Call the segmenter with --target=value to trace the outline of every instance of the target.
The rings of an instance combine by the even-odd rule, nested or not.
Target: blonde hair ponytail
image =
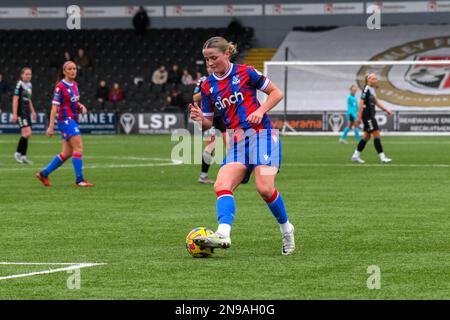
[[[236,45],[232,42],[227,41],[225,38],[218,36],[210,38],[203,44],[203,49],[215,48],[223,52],[224,53],[228,50],[231,56],[235,55],[237,53],[237,49]]]

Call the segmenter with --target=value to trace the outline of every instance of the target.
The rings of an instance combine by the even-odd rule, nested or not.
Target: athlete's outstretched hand
[[[54,132],[54,128],[50,126],[49,126],[47,130],[46,135],[51,138],[52,137]]]
[[[386,109],[386,112],[388,116],[392,116],[393,114],[393,113],[390,109]]]
[[[189,103],[190,117],[191,119],[197,122],[201,122],[203,119],[203,114],[201,108],[195,102],[190,104]]]
[[[260,110],[258,109],[249,115],[246,120],[250,123],[255,124],[260,124],[264,115],[264,113]]]
[[[82,114],[87,113],[87,109],[83,104],[79,103],[79,108],[80,106],[81,112],[84,113]]]

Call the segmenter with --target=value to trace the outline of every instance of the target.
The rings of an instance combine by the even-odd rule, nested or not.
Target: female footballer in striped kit
[[[77,73],[77,68],[75,63],[71,61],[66,61],[62,68],[62,79],[55,87],[49,124],[47,131],[47,136],[52,137],[54,132],[54,125],[57,116],[57,121],[58,127],[61,132],[62,142],[62,152],[53,159],[44,170],[36,173],[36,177],[42,182],[44,186],[52,186],[48,178],[50,174],[61,166],[65,161],[71,157],[76,177],[75,185],[79,187],[92,187],[93,185],[83,178],[83,145],[78,124],[78,116],[79,112],[86,113],[87,111],[86,107],[79,102],[79,93],[77,84],[75,80]]]
[[[208,173],[210,165],[214,156],[216,145],[216,137],[215,132],[207,142],[202,157],[202,162],[201,173],[198,182],[205,184],[211,184],[215,181],[208,178]],[[216,109],[214,113],[213,122],[212,124],[214,128],[220,131],[222,136],[223,141],[226,143],[227,140],[226,135],[226,127],[223,121],[222,116],[218,110]],[[208,78],[206,77],[201,77],[198,81],[194,91],[193,97],[193,101],[200,104],[202,99],[201,88],[202,83]],[[212,73],[211,69],[207,67],[208,76]]]
[[[251,172],[255,172],[255,185],[258,192],[265,201],[279,225],[282,237],[282,255],[288,255],[294,253],[295,248],[294,235],[294,226],[290,223],[282,197],[275,187],[275,179],[280,167],[281,157],[281,147],[278,134],[266,113],[282,100],[283,96],[281,91],[263,75],[250,66],[230,63],[230,57],[237,52],[234,45],[221,37],[213,37],[206,41],[203,47],[203,53],[207,66],[211,68],[212,72],[201,86],[202,100],[202,109],[195,103],[190,105],[191,117],[194,121],[201,122],[203,129],[209,129],[212,125],[215,107],[219,109],[222,115],[226,126],[234,132],[233,142],[218,173],[214,188],[217,196],[216,205],[218,224],[217,231],[211,235],[197,238],[193,241],[199,246],[215,248],[227,248],[231,245],[230,232],[235,213],[235,203],[233,193],[240,184],[248,182]],[[261,90],[269,96],[261,106],[256,97],[257,90]]]

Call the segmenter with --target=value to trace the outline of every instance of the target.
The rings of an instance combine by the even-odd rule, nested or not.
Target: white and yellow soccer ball
[[[185,244],[186,242],[186,248],[190,255],[195,258],[204,258],[213,256],[214,252],[214,248],[202,248],[194,243],[193,240],[194,239],[201,236],[207,236],[213,234],[213,231],[208,228],[204,227],[199,227],[190,231],[186,237]]]

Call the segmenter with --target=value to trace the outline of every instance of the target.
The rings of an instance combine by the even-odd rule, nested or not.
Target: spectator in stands
[[[183,111],[187,108],[185,108],[185,103],[182,96],[181,92],[174,86],[171,90],[168,96],[166,96],[164,100],[165,102],[165,106],[172,109],[176,108],[178,112],[179,111],[185,112]]]
[[[51,60],[49,66],[52,68],[56,69],[58,72],[58,74],[61,74],[62,70],[59,70],[64,63],[68,61],[73,61],[73,60],[69,52],[70,51],[64,51],[63,56],[64,57],[56,57]]]
[[[156,85],[159,85],[163,86],[167,83],[168,77],[168,75],[167,70],[166,70],[164,65],[161,65],[158,69],[153,72],[152,79],[152,83]]]
[[[183,75],[182,76],[181,81],[183,85],[190,85],[194,83],[193,79],[187,68],[186,67],[183,71]]]
[[[6,103],[6,93],[11,90],[10,89],[3,77],[3,74],[0,74],[0,112],[5,109]]]
[[[125,99],[124,96],[122,89],[121,89],[119,84],[117,82],[113,84],[113,87],[109,93],[109,101],[114,102],[121,102]]]
[[[189,114],[188,109],[184,100],[182,94],[177,88],[175,85],[171,90],[169,94],[169,95],[164,98],[164,106],[162,110],[163,111],[165,111],[180,112],[184,114],[184,118],[185,124],[187,127]]]
[[[202,73],[200,71],[196,71],[196,75],[194,81],[192,82],[196,83],[203,77]]]
[[[135,15],[133,19],[133,23],[135,30],[135,34],[140,35],[145,34],[146,30],[150,25],[150,18],[149,18],[145,9],[142,5],[141,5],[138,11]]]
[[[174,64],[169,74],[168,83],[170,83],[176,85],[180,84],[181,82],[182,73],[181,72],[179,68],[178,64]]]
[[[240,21],[235,18],[233,18],[229,25],[228,25],[226,33],[227,33],[227,38],[234,42],[237,42],[238,38],[245,33],[245,29],[240,22]]]
[[[67,51],[65,51],[64,54],[64,58],[62,62],[62,64],[63,64],[68,61],[72,61],[72,58],[69,52]]]
[[[89,57],[86,55],[84,49],[80,48],[78,51],[78,55],[76,59],[75,58],[75,63],[76,63],[79,69],[81,69],[89,67],[91,64]]]
[[[105,102],[105,101],[109,101],[109,88],[107,85],[105,80],[101,80],[99,84],[99,86],[96,91],[96,99],[101,105],[103,109]]]

